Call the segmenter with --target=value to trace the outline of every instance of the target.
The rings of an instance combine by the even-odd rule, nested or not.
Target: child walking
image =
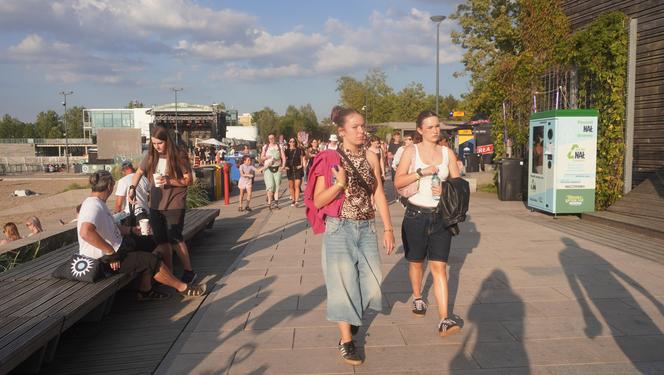
[[[250,207],[250,202],[252,195],[252,189],[254,177],[256,172],[260,172],[265,168],[256,168],[251,162],[251,158],[248,154],[242,157],[242,163],[239,167],[240,174],[240,178],[238,182],[238,187],[240,191],[240,195],[238,211],[253,211]],[[246,191],[247,201],[246,208],[243,204],[245,193]]]

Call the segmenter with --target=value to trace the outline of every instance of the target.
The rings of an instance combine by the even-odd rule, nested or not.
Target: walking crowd
[[[338,132],[325,141],[313,140],[307,145],[300,144],[297,138],[289,138],[286,144],[279,144],[276,134],[269,134],[266,142],[257,154],[257,167],[247,148],[239,163],[239,211],[250,211],[255,173],[263,173],[269,211],[279,209],[279,189],[284,171],[288,182],[290,206],[298,206],[303,185],[305,213],[315,234],[323,234],[322,263],[327,293],[327,319],[336,323],[339,330],[338,348],[344,361],[355,366],[363,362],[354,342],[367,309],[382,310],[382,273],[375,216],[377,211],[383,224],[382,248],[390,256],[396,244],[385,186],[386,179],[391,177],[396,195],[406,210],[400,230],[412,293],[412,313],[418,318],[428,313],[428,304],[422,293],[426,264],[433,278],[433,293],[438,309],[437,332],[444,337],[460,332],[463,324],[461,317],[448,314],[447,264],[451,250],[453,233],[442,222],[440,204],[446,180],[459,178],[461,174],[456,155],[441,134],[439,118],[435,112],[424,111],[416,118],[416,132],[401,139],[401,132],[395,131],[388,145],[376,136],[369,136],[364,117],[354,109],[334,106],[330,117]],[[193,181],[193,173],[187,152],[174,143],[166,127],[156,127],[151,134],[148,152],[137,168],[129,161],[121,165],[123,177],[116,182],[108,171],[99,171],[90,176],[91,195],[78,208],[77,226],[80,255],[102,260],[112,272],[135,273],[141,278],[137,296],[138,300],[164,300],[170,295],[153,287],[153,280],[170,287],[185,296],[203,296],[207,285],[194,283],[197,279],[183,235],[187,188]],[[15,223],[6,223],[3,229],[6,238],[2,243],[19,239]],[[118,224],[105,203],[111,195],[115,195],[115,211],[125,217]],[[173,275],[173,250],[185,269],[180,277]],[[42,231],[38,218],[32,217],[25,222],[32,234]],[[212,163],[211,153],[200,148],[200,158]]]

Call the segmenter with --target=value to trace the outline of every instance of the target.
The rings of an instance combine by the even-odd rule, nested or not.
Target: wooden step
[[[661,220],[653,218],[645,218],[641,216],[635,216],[607,211],[601,211],[599,212],[585,213],[581,215],[583,220],[592,221],[618,228],[626,229],[635,232],[646,235],[664,239],[664,220]]]

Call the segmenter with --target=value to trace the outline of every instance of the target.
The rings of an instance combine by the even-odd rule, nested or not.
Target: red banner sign
[[[476,153],[481,154],[493,154],[494,150],[494,145],[492,144],[488,145],[484,145],[478,146],[476,148]]]

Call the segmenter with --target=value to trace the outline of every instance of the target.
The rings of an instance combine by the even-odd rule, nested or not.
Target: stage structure
[[[201,139],[214,138],[221,139],[226,137],[226,113],[211,106],[177,102],[177,106],[173,103],[154,107],[147,112],[152,115],[153,122],[150,126],[163,126],[173,131],[174,139],[177,130],[178,137],[182,145],[192,146],[196,138],[203,138]]]

